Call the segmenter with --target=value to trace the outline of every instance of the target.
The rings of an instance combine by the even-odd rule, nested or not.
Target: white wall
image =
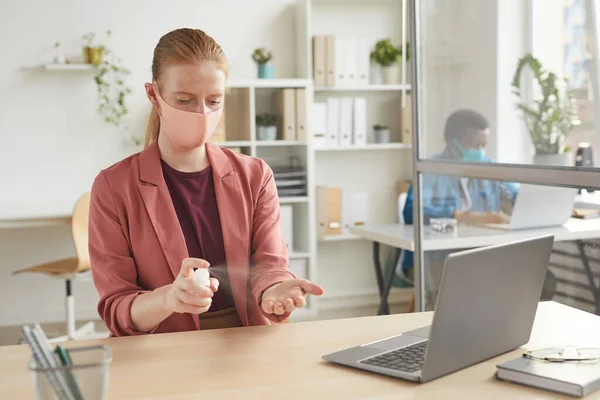
[[[480,112],[489,120],[491,131],[488,153],[490,157],[502,162],[524,162],[528,161],[529,139],[519,116],[516,111],[510,85],[517,61],[525,52],[527,22],[525,18],[526,2],[518,0],[429,0],[424,2],[422,21],[423,82],[422,87],[424,156],[428,157],[439,153],[445,146],[443,135],[444,123],[450,113],[460,108],[470,108]]]
[[[497,121],[495,136],[496,154],[497,160],[507,163],[530,163],[533,149],[530,138],[523,121],[517,113],[515,106],[517,99],[512,91],[512,82],[515,70],[519,59],[531,49],[531,12],[527,9],[526,2],[519,0],[504,0],[498,2],[498,33],[496,41],[497,49],[496,87],[497,99],[496,107]]]
[[[273,50],[277,77],[293,77],[295,73],[295,0],[256,0],[251,2],[234,0],[184,0],[168,5],[163,1],[122,1],[60,0],[49,2],[41,0],[23,0],[0,3],[0,121],[0,214],[9,214],[15,204],[53,202],[70,205],[84,191],[88,190],[97,172],[136,150],[124,142],[122,133],[104,123],[96,113],[95,88],[91,73],[25,72],[20,67],[46,62],[51,59],[54,41],[61,41],[68,54],[80,57],[81,35],[93,31],[101,35],[108,28],[114,35],[107,44],[132,72],[129,82],[135,89],[130,102],[131,115],[129,121],[133,130],[142,133],[149,108],[143,92],[143,83],[150,79],[150,66],[153,48],[161,35],[174,28],[191,27],[203,29],[221,43],[230,61],[232,78],[255,78],[255,67],[250,57],[252,50],[261,45]],[[62,284],[43,277],[10,276],[11,271],[73,253],[69,230],[67,226],[55,228],[11,230],[0,231],[0,325],[9,325],[32,321],[59,321],[63,319]],[[96,317],[96,292],[90,283],[76,286],[79,319]]]

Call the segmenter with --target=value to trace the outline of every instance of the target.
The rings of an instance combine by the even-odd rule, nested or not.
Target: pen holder
[[[63,366],[52,368],[43,368],[37,364],[33,356],[29,362],[29,368],[32,373],[33,382],[37,400],[60,400],[64,399],[83,400],[103,400],[107,398],[107,393],[109,377],[109,367],[112,360],[110,347],[102,345],[95,346],[70,348],[69,352],[72,362],[72,366]],[[55,389],[58,385],[62,390],[62,394]],[[65,390],[71,393],[64,396]]]

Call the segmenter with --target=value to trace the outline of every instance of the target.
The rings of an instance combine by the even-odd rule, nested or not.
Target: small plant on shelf
[[[84,62],[93,64],[97,66],[98,72],[94,78],[97,87],[98,105],[97,111],[104,119],[106,123],[119,127],[122,119],[128,112],[126,104],[126,98],[131,92],[131,88],[127,86],[126,79],[130,72],[122,64],[121,60],[110,50],[103,44],[98,45],[94,43],[95,33],[89,33],[83,36],[85,41],[84,52]],[[106,31],[107,38],[111,36],[111,31]],[[135,144],[139,144],[137,139],[134,139]]]
[[[274,69],[272,63],[273,56],[271,52],[264,48],[258,48],[253,51],[252,58],[258,66],[258,78],[263,79],[274,78]]]
[[[377,63],[381,68],[383,76],[383,82],[386,84],[394,84],[398,82],[398,70],[397,65],[402,56],[401,50],[393,45],[390,39],[383,39],[376,42],[375,47],[370,55],[371,61]]]
[[[385,143],[389,143],[390,131],[389,127],[386,125],[377,124],[373,126],[375,143],[381,144]]]
[[[262,141],[275,140],[277,139],[277,116],[272,114],[267,113],[263,113],[256,116],[257,138]]]

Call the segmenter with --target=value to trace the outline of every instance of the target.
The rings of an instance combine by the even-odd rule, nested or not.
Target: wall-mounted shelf
[[[370,91],[374,92],[381,91],[411,91],[411,84],[374,84],[372,85],[363,86],[355,87],[345,87],[341,86],[337,87],[329,86],[315,86],[314,88],[315,92],[338,92],[342,91],[351,92],[365,92]]]
[[[315,148],[315,152],[329,152],[352,151],[363,151],[386,150],[408,150],[412,148],[412,144],[398,143],[389,143],[379,144],[375,143],[373,144],[369,144],[362,146],[337,147]]]
[[[97,69],[97,66],[90,64],[85,64],[81,63],[75,64],[54,64],[50,63],[34,66],[26,66],[22,67],[23,70],[38,71],[93,71]]]

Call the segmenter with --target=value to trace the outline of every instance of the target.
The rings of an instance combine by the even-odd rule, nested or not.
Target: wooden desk
[[[375,317],[286,324],[272,326],[110,339],[73,343],[78,345],[100,343],[111,345],[113,353],[113,362],[110,371],[109,399],[175,399],[274,399],[418,399],[538,399],[565,398],[552,393],[497,381],[493,378],[496,363],[521,355],[522,350],[515,351],[425,384],[417,384],[326,363],[321,360],[321,355],[347,347],[365,343],[429,324],[432,317],[432,313],[417,313]],[[600,317],[555,303],[540,303],[531,340],[526,349],[534,349],[565,343],[583,346],[600,346]],[[26,366],[30,350],[24,346],[0,347],[0,397],[8,399],[31,399],[33,395],[31,379]],[[600,399],[600,392],[588,398]]]

